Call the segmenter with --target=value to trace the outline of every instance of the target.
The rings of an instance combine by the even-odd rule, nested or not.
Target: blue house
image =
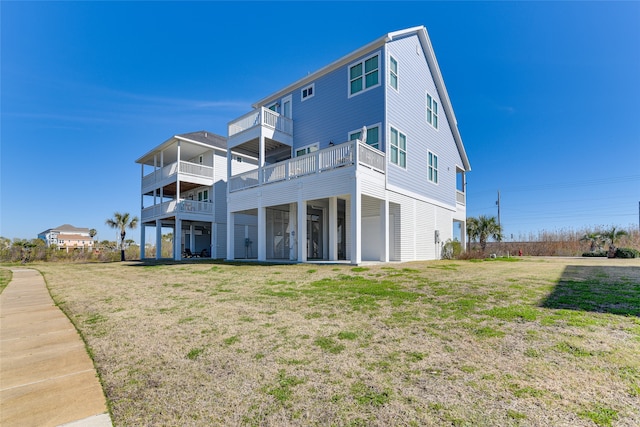
[[[374,41],[255,103],[253,110],[229,123],[227,143],[227,184],[226,255],[229,260],[251,256],[261,261],[284,260],[303,262],[314,260],[346,260],[356,264],[366,261],[403,261],[439,259],[445,241],[456,238],[463,242],[466,217],[465,175],[470,168],[451,103],[426,28],[421,26],[390,33]],[[247,217],[253,217],[257,226],[251,236],[245,224]],[[251,168],[235,160],[239,154],[253,160]]]

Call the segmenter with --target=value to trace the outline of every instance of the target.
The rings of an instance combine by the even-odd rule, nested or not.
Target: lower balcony
[[[141,215],[142,223],[158,219],[176,216],[192,217],[212,215],[214,204],[207,201],[181,200],[173,200],[158,204],[142,209]]]
[[[258,186],[282,181],[295,179],[299,177],[322,173],[334,169],[348,167],[365,167],[381,174],[385,174],[385,154],[378,150],[358,140],[355,140],[280,162],[269,165],[230,177],[229,182],[229,192],[234,192]]]

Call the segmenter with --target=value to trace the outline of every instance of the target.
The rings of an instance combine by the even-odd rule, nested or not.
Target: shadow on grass
[[[178,261],[171,259],[149,259],[130,261],[129,266],[136,267],[148,267],[173,265],[202,264],[221,265],[244,266],[261,266],[270,267],[295,264],[292,262],[260,262],[253,260],[246,260],[227,261],[223,259],[199,258],[188,258]]]
[[[570,265],[565,268],[560,279],[551,294],[539,305],[545,308],[574,310],[623,315],[640,317],[640,267],[630,266],[590,266]]]

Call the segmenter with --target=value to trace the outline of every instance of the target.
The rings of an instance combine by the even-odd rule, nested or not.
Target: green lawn
[[[640,425],[640,260],[526,258],[516,262],[490,261],[441,261],[354,267],[346,265],[236,265],[209,263],[143,265],[135,262],[103,264],[39,264],[53,296],[85,337],[100,374],[115,425],[242,425],[457,426]]]

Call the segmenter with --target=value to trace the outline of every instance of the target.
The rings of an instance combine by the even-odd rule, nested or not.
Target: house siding
[[[348,93],[349,83],[348,78],[349,64],[321,77],[314,81],[315,87],[315,95],[302,102],[300,92],[303,86],[282,97],[279,102],[282,110],[282,101],[287,95],[292,95],[292,116],[294,123],[294,139],[293,150],[315,143],[319,143],[319,148],[326,148],[331,140],[336,144],[347,141],[349,132],[383,122],[384,118],[384,99],[385,93],[383,80],[384,70],[383,50],[379,48],[372,50],[359,59],[362,59],[378,52],[380,56],[380,66],[379,73],[380,85],[350,98]],[[381,143],[384,136],[384,130],[381,126],[380,133]]]
[[[399,91],[385,84],[387,99],[387,125],[385,131],[387,139],[392,126],[407,136],[407,164],[405,169],[389,163],[387,172],[389,184],[455,208],[456,164],[462,164],[440,97],[417,35],[407,37],[391,41],[386,46],[385,62],[388,64],[390,54],[398,61]],[[426,120],[426,96],[428,92],[439,104],[438,129],[434,129]],[[434,184],[428,181],[428,150],[438,155],[438,183]]]

